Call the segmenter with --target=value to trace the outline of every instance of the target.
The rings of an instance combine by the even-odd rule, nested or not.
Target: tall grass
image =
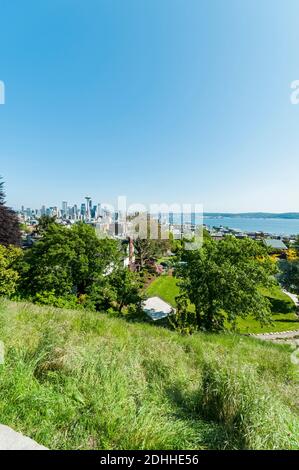
[[[238,447],[244,449],[299,449],[299,417],[294,415],[275,391],[269,389],[261,382],[254,369],[250,366],[238,368],[234,365],[221,364],[218,360],[206,364],[204,368],[203,379],[202,401],[201,408],[203,415],[224,424],[231,437],[232,442]]]
[[[135,324],[95,313],[40,307],[22,303],[3,302],[0,306],[0,338],[5,344],[5,364],[0,367],[0,421],[26,434],[52,449],[190,449],[219,448],[296,448],[299,439],[298,420],[298,388],[288,347],[271,345],[240,336],[199,334],[188,338],[148,324]]]

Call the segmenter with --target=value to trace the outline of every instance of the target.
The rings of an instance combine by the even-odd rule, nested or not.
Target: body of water
[[[275,219],[267,218],[263,219],[259,218],[225,217],[221,218],[215,217],[203,217],[203,223],[208,226],[213,227],[213,226],[218,227],[222,226],[243,231],[250,232],[250,231],[254,232],[259,231],[268,233],[276,235],[295,235],[299,234],[299,219]]]
[[[277,235],[299,235],[299,219],[266,218],[230,217],[206,217],[202,218],[201,214],[184,214],[184,223],[201,224],[202,222],[209,227],[219,227],[221,226],[247,232],[262,232]],[[173,222],[176,224],[180,224],[182,220],[181,214],[173,214]]]

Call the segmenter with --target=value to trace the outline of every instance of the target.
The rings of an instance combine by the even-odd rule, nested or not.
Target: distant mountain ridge
[[[256,212],[234,213],[217,213],[205,212],[203,217],[207,217],[228,218],[244,218],[275,219],[299,219],[299,212],[279,213],[272,213]]]

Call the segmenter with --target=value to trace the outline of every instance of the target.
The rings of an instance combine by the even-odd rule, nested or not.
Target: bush
[[[11,296],[15,292],[19,276],[17,272],[13,266],[16,260],[21,257],[22,251],[19,249],[11,246],[7,247],[0,245],[0,296]]]
[[[81,305],[78,298],[74,295],[70,294],[63,297],[59,297],[55,295],[55,291],[54,290],[50,291],[44,291],[40,293],[35,294],[35,295],[31,300],[35,303],[42,305],[51,305],[55,307],[62,308],[77,308]]]

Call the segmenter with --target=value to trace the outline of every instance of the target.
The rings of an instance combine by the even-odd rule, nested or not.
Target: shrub
[[[19,276],[17,272],[13,267],[14,262],[20,257],[22,253],[20,249],[11,246],[7,247],[0,245],[0,295],[10,296],[15,292],[17,283]]]

